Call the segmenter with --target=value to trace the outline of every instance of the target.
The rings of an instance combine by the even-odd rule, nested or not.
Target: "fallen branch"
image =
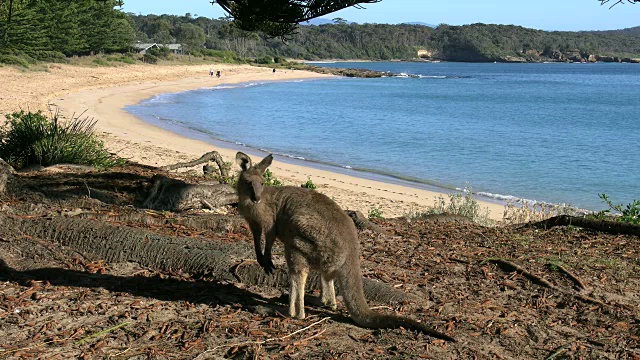
[[[557,263],[548,263],[545,265],[551,268],[556,268],[561,272],[567,276],[580,288],[584,290],[588,289],[587,288],[585,284],[575,275],[570,271],[561,265]]]
[[[216,151],[211,151],[203,155],[198,159],[191,161],[182,163],[178,163],[161,167],[162,170],[169,170],[167,171],[175,170],[180,168],[191,167],[205,163],[206,163],[212,160],[217,164],[220,172],[221,177],[227,178],[229,174],[229,167],[225,163],[220,154]]]
[[[620,234],[640,236],[640,225],[602,220],[591,219],[582,217],[578,217],[566,215],[561,215],[538,222],[529,224],[528,226],[536,228],[543,228],[545,229],[557,226],[573,226],[580,227],[596,231],[608,233],[617,235]]]

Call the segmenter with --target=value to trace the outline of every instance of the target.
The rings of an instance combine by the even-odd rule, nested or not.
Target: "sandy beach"
[[[131,65],[119,67],[83,67],[53,64],[49,66],[49,70],[39,72],[21,71],[6,67],[0,68],[0,111],[4,114],[18,110],[57,110],[66,118],[82,113],[97,120],[97,131],[110,151],[116,152],[121,157],[143,164],[157,166],[195,159],[208,151],[217,150],[227,162],[235,158],[235,150],[188,138],[145,123],[126,112],[122,108],[161,93],[185,91],[225,84],[255,81],[279,81],[297,79],[310,79],[328,76],[310,72],[290,70],[273,73],[270,69],[240,65],[215,64],[183,66]],[[276,159],[271,169],[274,175],[288,185],[300,185],[310,178],[320,191],[328,195],[346,209],[359,210],[366,214],[373,208],[379,209],[384,217],[395,217],[423,211],[444,193],[366,179],[349,175],[281,161]],[[502,220],[503,205],[481,201],[482,208],[488,207],[491,219]],[[223,72],[220,79],[209,77],[210,68]]]

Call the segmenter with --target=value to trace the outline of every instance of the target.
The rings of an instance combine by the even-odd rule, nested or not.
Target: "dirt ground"
[[[131,261],[109,262],[64,244],[59,236],[33,236],[29,230],[13,231],[7,219],[38,223],[60,218],[81,216],[121,228],[128,227],[162,235],[189,239],[195,244],[234,244],[251,249],[249,234],[232,206],[216,213],[201,211],[178,216],[227,217],[226,226],[201,229],[166,220],[176,215],[139,209],[156,169],[132,165],[108,172],[19,174],[12,183],[12,190],[0,200],[0,358],[69,359],[385,359],[640,359],[640,238],[632,236],[603,234],[575,227],[533,228],[485,228],[474,224],[439,223],[402,219],[375,220],[388,234],[361,231],[363,275],[413,296],[401,303],[369,302],[380,312],[393,312],[420,320],[457,339],[454,344],[402,329],[373,330],[356,327],[341,304],[336,312],[312,304],[317,291],[310,291],[305,321],[286,317],[287,288],[254,286],[206,274],[190,274],[175,268],[162,270]],[[284,268],[280,247],[275,249],[277,267]],[[228,262],[253,261],[249,251],[245,259],[229,257]],[[110,248],[108,239],[94,245],[98,247]],[[197,176],[185,175],[181,178],[196,182]],[[146,217],[159,221],[140,221]]]

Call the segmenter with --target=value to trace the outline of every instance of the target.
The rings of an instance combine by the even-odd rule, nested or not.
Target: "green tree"
[[[202,48],[205,42],[205,34],[203,30],[195,25],[188,23],[183,23],[178,27],[177,36],[177,40],[182,44],[184,49],[190,54],[195,50]]]
[[[168,30],[161,30],[153,37],[153,41],[159,44],[171,44],[175,42],[174,38]]]

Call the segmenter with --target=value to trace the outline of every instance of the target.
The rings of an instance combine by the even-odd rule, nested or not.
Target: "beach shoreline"
[[[55,109],[62,116],[67,118],[82,113],[97,120],[96,130],[109,150],[115,152],[122,157],[145,165],[160,166],[194,159],[209,151],[217,150],[226,161],[233,161],[238,148],[232,146],[226,147],[224,143],[194,139],[150,124],[128,113],[124,108],[157,95],[213,87],[218,85],[260,81],[278,81],[328,78],[332,77],[312,72],[290,70],[280,70],[273,74],[272,69],[242,65],[215,64],[211,65],[170,66],[134,65],[115,68],[83,68],[57,64],[48,72],[36,73],[22,72],[12,69],[0,68],[0,79],[5,79],[7,86],[0,91],[0,112],[7,113],[21,109],[38,110]],[[420,188],[399,182],[386,182],[384,178],[365,178],[353,170],[353,175],[327,167],[295,161],[278,156],[271,169],[274,174],[287,185],[299,185],[311,179],[320,191],[331,197],[345,209],[358,210],[366,214],[373,208],[386,217],[396,217],[425,211],[441,197],[447,198],[447,192]],[[502,202],[478,199],[482,208],[488,208],[491,220],[501,220],[504,209]],[[211,68],[222,71],[222,77],[218,79],[208,75]],[[244,149],[257,161],[262,154],[258,150]]]

